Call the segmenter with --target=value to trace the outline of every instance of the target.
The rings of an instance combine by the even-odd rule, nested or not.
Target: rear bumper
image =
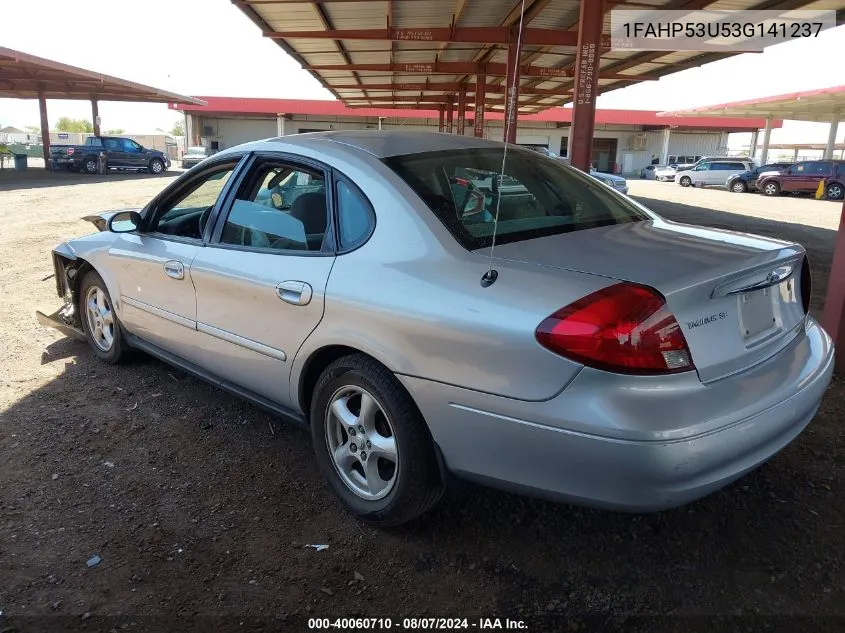
[[[545,402],[517,401],[409,377],[400,377],[418,403],[450,471],[499,486],[564,501],[624,511],[656,511],[688,503],[721,488],[772,457],[801,433],[815,414],[833,372],[833,347],[829,336],[810,318],[803,334],[777,356],[740,375],[703,386],[696,377],[679,374],[667,379],[619,376],[584,369],[561,394]]]

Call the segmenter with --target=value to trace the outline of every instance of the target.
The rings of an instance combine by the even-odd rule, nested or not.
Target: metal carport
[[[99,134],[98,101],[170,102],[199,105],[206,105],[200,100],[53,61],[0,46],[0,97],[28,99],[39,99],[40,121],[45,167],[49,168],[50,142],[46,99],[90,100],[92,108],[92,118],[95,134]]]
[[[664,117],[707,116],[735,117],[740,116],[765,117],[768,123],[763,142],[761,162],[765,163],[768,153],[772,119],[781,119],[831,123],[824,155],[825,160],[832,158],[840,119],[845,112],[845,84],[824,89],[787,94],[751,100],[741,101],[669,113],[661,113]],[[837,368],[845,371],[845,203],[843,203],[835,250],[830,272],[823,318],[823,324],[838,345],[837,356]]]
[[[610,8],[695,11],[708,8],[742,10],[813,8],[838,11],[838,20],[845,16],[845,0],[361,0],[232,0],[260,29],[265,37],[273,39],[348,107],[401,107],[414,103],[416,108],[440,110],[443,130],[464,134],[468,110],[473,118],[473,133],[482,136],[484,116],[488,110],[505,112],[505,141],[514,142],[516,116],[574,102],[570,156],[573,166],[589,169],[597,95],[730,56],[736,52],[609,50]]]

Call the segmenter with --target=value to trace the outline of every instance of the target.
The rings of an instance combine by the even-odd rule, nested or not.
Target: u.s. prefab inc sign
[[[648,10],[612,9],[610,41],[612,50],[659,51],[761,52],[766,47],[782,42],[816,38],[824,31],[836,27],[836,11],[804,9],[798,10]]]

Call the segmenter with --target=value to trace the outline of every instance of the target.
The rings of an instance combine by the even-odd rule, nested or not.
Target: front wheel
[[[735,193],[744,193],[747,191],[747,187],[745,183],[741,180],[737,180],[731,185],[730,190]]]
[[[826,188],[826,196],[828,200],[842,200],[845,196],[845,187],[838,183],[829,183]]]
[[[764,195],[771,196],[776,196],[780,194],[781,190],[780,185],[775,181],[770,181],[763,184],[762,191]]]
[[[161,174],[164,170],[164,165],[162,161],[158,159],[153,159],[150,163],[148,168],[149,172],[156,175]]]
[[[126,356],[126,346],[120,324],[114,311],[110,296],[105,284],[98,273],[92,270],[86,274],[81,283],[79,296],[81,321],[86,338],[97,357],[109,364],[117,364]]]
[[[408,393],[390,371],[373,359],[363,355],[351,355],[337,360],[327,367],[318,381],[313,394],[310,416],[312,439],[318,465],[333,491],[350,511],[363,521],[381,527],[395,526],[416,518],[434,505],[443,493],[432,440],[421,414]]]
[[[689,187],[692,183],[691,178],[687,176],[683,176],[679,181],[679,184],[683,187]]]

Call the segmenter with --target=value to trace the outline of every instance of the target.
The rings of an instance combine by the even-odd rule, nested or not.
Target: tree
[[[184,123],[181,121],[176,121],[173,126],[170,132],[171,136],[184,136],[185,134]]]
[[[114,129],[109,129],[105,131],[106,134],[111,135],[120,135],[125,133],[125,130],[122,128],[116,128]]]
[[[93,124],[89,121],[85,119],[72,119],[68,117],[60,117],[55,125],[55,129],[62,132],[85,133],[89,133],[93,132]]]

